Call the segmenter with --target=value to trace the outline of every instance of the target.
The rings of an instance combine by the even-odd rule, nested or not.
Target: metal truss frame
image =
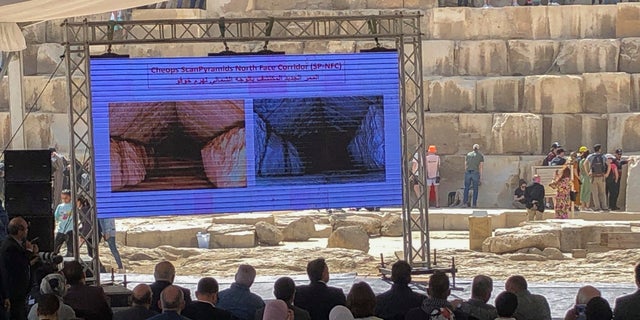
[[[92,137],[91,97],[89,67],[90,48],[97,45],[108,46],[108,52],[113,44],[217,43],[222,43],[228,52],[228,42],[264,42],[265,50],[269,42],[327,40],[375,40],[375,45],[380,46],[379,41],[393,41],[399,56],[399,64],[402,146],[403,224],[404,259],[417,268],[431,268],[428,214],[428,194],[425,170],[419,170],[418,181],[420,192],[416,196],[411,181],[412,172],[411,161],[417,153],[421,168],[426,168],[423,163],[426,152],[424,113],[422,65],[422,53],[420,25],[421,14],[417,12],[403,13],[357,16],[282,17],[188,20],[174,20],[75,22],[67,21],[63,23],[68,90],[70,105],[69,113],[71,144],[70,157],[81,164],[85,174],[95,181],[94,151]],[[87,216],[77,220],[74,229],[77,235],[79,223],[90,225],[92,231],[86,244],[94,249],[94,259],[89,267],[94,275],[99,275],[98,241],[97,212],[92,206]],[[80,195],[85,196],[93,205],[96,194],[91,184],[83,185],[72,178],[73,204]],[[71,176],[76,177],[79,169],[72,165]],[[79,259],[79,247],[76,240],[74,256]],[[419,233],[419,239],[415,240],[411,234]],[[95,277],[95,283],[99,283],[99,277]],[[74,216],[78,214],[74,205]]]

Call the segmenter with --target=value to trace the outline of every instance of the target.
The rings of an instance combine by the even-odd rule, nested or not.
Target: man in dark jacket
[[[173,284],[175,278],[176,272],[175,267],[170,262],[166,261],[162,261],[155,266],[154,272],[154,276],[155,282],[150,285],[153,293],[151,305],[150,309],[159,313],[162,311],[158,303],[160,299],[160,295],[163,290],[167,287]],[[191,303],[191,293],[189,289],[184,288],[177,286],[179,288],[183,291],[183,298],[186,304]]]
[[[132,296],[132,306],[126,310],[120,311],[114,314],[113,320],[144,320],[149,318],[158,314],[157,312],[150,310],[150,307],[152,299],[152,290],[148,285],[144,284],[139,284],[133,289]]]
[[[112,320],[113,313],[107,301],[106,295],[102,287],[91,286],[85,285],[85,273],[81,264],[77,261],[71,261],[64,264],[63,272],[67,282],[70,286],[64,298],[64,303],[70,306],[75,312],[77,317],[85,319],[100,320]]]
[[[617,298],[615,302],[614,316],[614,320],[623,320],[640,319],[640,289],[638,289],[633,293],[623,296]],[[640,263],[635,266],[635,282],[637,287],[640,288]]]
[[[528,216],[528,221],[538,220],[542,220],[543,214],[545,207],[545,191],[544,186],[540,184],[541,179],[539,175],[534,175],[532,184],[528,186],[525,190],[525,195],[526,205]]]
[[[305,310],[294,305],[293,304],[296,289],[294,281],[288,277],[280,277],[275,283],[273,292],[276,299],[284,301],[287,305],[289,309],[293,311],[294,315],[294,320],[310,320],[311,318],[310,314]],[[264,313],[265,308],[260,308],[256,313],[255,320],[262,320]]]
[[[311,261],[307,265],[307,272],[310,282],[308,285],[301,285],[296,288],[296,294],[294,300],[294,305],[308,311],[312,320],[328,320],[331,309],[337,305],[346,305],[346,298],[342,289],[327,286],[329,279],[329,272],[327,264],[323,258],[319,258]]]
[[[496,308],[488,303],[492,293],[493,287],[493,282],[490,277],[483,275],[479,275],[474,278],[472,284],[471,297],[470,299],[461,303],[460,307],[461,311],[471,319],[484,320],[493,320],[498,318]]]
[[[212,319],[221,320],[231,320],[233,315],[229,312],[215,307],[218,299],[219,286],[216,280],[210,277],[206,277],[199,280],[197,287],[196,296],[197,300],[187,304],[182,313],[183,316],[193,320],[208,320]]]
[[[26,241],[29,225],[22,217],[15,217],[9,222],[8,229],[8,238],[4,241],[0,247],[0,273],[2,277],[3,291],[2,295],[4,299],[3,307],[10,310],[11,319],[22,320],[27,319],[26,306],[26,299],[30,290],[31,278],[30,267],[38,252],[38,247]]]
[[[400,260],[393,264],[391,274],[391,279],[393,282],[392,288],[376,297],[376,305],[375,312],[376,316],[386,320],[403,320],[408,310],[420,307],[426,296],[413,291],[408,285],[411,281],[411,267],[406,261]]]
[[[454,310],[456,310],[447,299],[450,294],[450,285],[448,276],[443,272],[437,271],[430,276],[427,292],[429,296],[425,299],[420,307],[409,310],[404,318],[407,320],[423,320],[427,319],[450,320],[457,319],[455,320],[468,319],[463,313]]]

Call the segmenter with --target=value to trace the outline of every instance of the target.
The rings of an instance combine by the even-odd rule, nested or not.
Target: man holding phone
[[[10,319],[23,320],[27,319],[26,306],[26,299],[30,289],[30,268],[33,261],[38,252],[38,246],[26,240],[29,226],[27,222],[21,217],[15,217],[9,222],[8,229],[9,237],[4,241],[0,247],[0,273],[2,277],[2,296],[4,300],[2,304],[4,312],[9,311],[10,315]]]

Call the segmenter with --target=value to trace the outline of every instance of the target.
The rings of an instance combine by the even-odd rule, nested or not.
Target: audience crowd
[[[494,287],[492,278],[480,274],[472,280],[471,297],[467,300],[452,298],[449,278],[446,273],[436,271],[430,276],[426,292],[417,292],[409,286],[412,281],[412,268],[405,260],[394,263],[391,270],[392,288],[376,296],[367,282],[355,282],[346,296],[342,289],[329,286],[330,276],[329,269],[324,259],[320,258],[308,262],[306,270],[309,280],[308,284],[296,286],[290,277],[282,277],[276,280],[273,288],[274,300],[266,301],[251,291],[256,275],[256,269],[247,264],[239,265],[234,281],[229,288],[220,291],[218,283],[213,277],[204,277],[198,283],[193,302],[190,290],[174,284],[176,269],[169,261],[157,263],[154,272],[155,281],[150,284],[139,284],[132,291],[131,306],[113,313],[103,288],[86,284],[86,272],[78,261],[65,262],[61,272],[53,271],[36,280],[40,289],[35,298],[37,302],[27,310],[27,288],[31,280],[27,274],[39,248],[25,241],[28,226],[21,217],[9,221],[9,237],[0,248],[0,280],[3,308],[0,319],[59,320],[75,319],[96,320],[206,320],[355,320],[445,320],[458,319],[481,320],[507,319],[524,320],[551,320],[550,305],[545,297],[530,292],[525,278],[519,275],[510,276],[505,283],[504,291],[497,295],[492,306],[490,301]],[[640,291],[617,298],[614,309],[602,298],[599,290],[592,286],[583,286],[577,293],[574,306],[566,311],[565,320],[611,320],[640,319]],[[640,288],[640,262],[635,267],[635,283]]]

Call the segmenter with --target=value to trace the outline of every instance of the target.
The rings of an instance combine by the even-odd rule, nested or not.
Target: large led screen
[[[91,83],[95,172],[96,204],[99,217],[122,217],[176,214],[199,214],[355,207],[397,206],[401,203],[398,55],[394,52],[375,53],[311,55],[269,55],[184,58],[96,58],[91,60]]]

